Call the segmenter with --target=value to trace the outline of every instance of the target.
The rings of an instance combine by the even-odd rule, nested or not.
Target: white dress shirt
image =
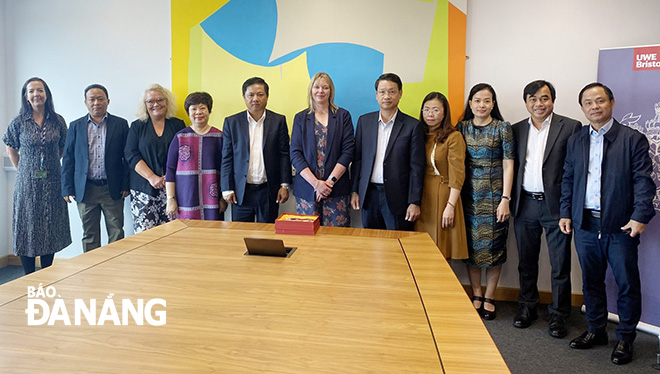
[[[265,168],[263,153],[263,140],[264,124],[266,113],[265,110],[259,121],[255,121],[247,111],[247,115],[249,128],[249,139],[250,153],[247,177],[247,184],[261,184],[266,183],[267,179]]]
[[[390,120],[384,123],[381,115],[379,112],[378,127],[378,133],[376,153],[373,170],[370,181],[373,183],[383,184],[384,180],[383,171],[383,165],[386,151],[398,110],[397,110]]]
[[[528,121],[529,127],[527,142],[526,157],[523,178],[523,182],[522,186],[525,191],[530,192],[544,192],[542,175],[543,161],[551,122],[552,116],[552,112],[543,122],[540,130],[534,126],[531,117]]]
[[[599,211],[601,207],[600,205],[601,195],[601,181],[604,139],[604,135],[609,131],[613,124],[613,119],[610,120],[596,132],[590,124],[589,132],[590,136],[589,159],[587,182],[585,197],[585,204],[584,208]]]

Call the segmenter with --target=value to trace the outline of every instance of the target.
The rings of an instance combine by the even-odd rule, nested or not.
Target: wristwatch
[[[502,195],[501,198],[504,199],[509,200],[510,202],[511,198],[510,196]]]
[[[332,181],[334,183],[336,183],[338,179],[331,174],[328,179]]]

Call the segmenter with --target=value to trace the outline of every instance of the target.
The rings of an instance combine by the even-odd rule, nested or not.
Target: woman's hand
[[[168,198],[166,206],[166,215],[172,220],[176,219],[178,210],[178,205],[175,198]]]
[[[499,223],[504,222],[508,220],[510,216],[509,201],[508,199],[501,199],[499,206],[498,204],[497,213],[497,222]]]
[[[160,177],[155,174],[152,175],[152,176],[148,178],[148,180],[151,186],[156,189],[161,189],[165,187],[165,176]]]
[[[319,201],[323,199],[327,198],[332,191],[332,186],[329,185],[326,181],[322,181],[317,179],[317,180],[314,186],[314,189],[316,193],[316,200]]]
[[[441,227],[444,228],[454,227],[455,210],[454,206],[453,206],[449,203],[448,203],[445,208],[443,212]]]

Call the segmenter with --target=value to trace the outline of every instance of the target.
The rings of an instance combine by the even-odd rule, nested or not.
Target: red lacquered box
[[[318,216],[314,215],[304,215],[289,213],[284,213],[279,216],[275,222],[275,233],[280,234],[307,235],[314,235],[320,226],[320,220]]]

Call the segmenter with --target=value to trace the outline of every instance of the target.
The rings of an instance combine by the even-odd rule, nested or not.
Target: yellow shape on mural
[[[217,45],[203,30],[199,24],[190,29],[190,52],[188,82],[188,91],[205,91],[211,94],[214,100],[214,106],[210,121],[212,125],[221,128],[223,118],[246,109],[242,97],[241,87],[245,80],[254,76],[258,76],[264,79],[269,85],[269,91],[268,109],[286,115],[289,128],[291,128],[294,114],[307,107],[307,89],[309,82],[306,57],[304,53],[296,58],[280,66],[270,67],[265,67],[248,63],[233,56]]]

